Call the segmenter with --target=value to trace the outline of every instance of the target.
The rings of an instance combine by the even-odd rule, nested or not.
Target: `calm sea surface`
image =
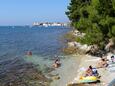
[[[60,41],[59,42],[61,36],[66,33],[69,29],[62,27],[35,27],[31,28],[25,27],[13,27],[15,28],[9,27],[0,27],[0,57],[4,56],[10,58],[17,56],[21,56],[26,53],[24,52],[30,50],[35,54],[36,54],[44,56],[58,54],[61,48],[62,44]]]
[[[61,40],[62,36],[70,30],[69,28],[65,27],[21,27],[17,26],[13,27],[9,26],[10,27],[0,27],[0,86],[14,86],[18,84],[13,84],[19,82],[20,70],[22,72],[24,72],[28,70],[28,68],[27,63],[31,63],[31,65],[39,65],[43,66],[40,68],[44,70],[43,67],[44,64],[47,65],[48,61],[45,61],[45,59],[50,59],[54,57],[56,55],[62,55],[61,50],[63,46],[63,44]],[[32,57],[26,57],[25,54],[28,50],[31,51],[32,51],[33,55]],[[20,78],[24,78],[24,76],[28,76],[26,72],[26,75],[22,75]],[[30,85],[22,85],[22,84],[18,86],[28,86]],[[32,83],[30,86],[33,86]],[[34,86],[38,86],[36,85],[34,84]],[[17,80],[16,82],[14,81]],[[29,67],[31,67],[30,65]],[[24,81],[23,83],[25,83]],[[18,75],[15,75],[16,74]]]

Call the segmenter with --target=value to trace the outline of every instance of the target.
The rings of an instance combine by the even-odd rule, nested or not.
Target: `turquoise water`
[[[16,27],[8,26],[10,27],[3,26],[5,27],[0,27],[0,86],[39,86],[38,84],[39,84],[42,86],[47,86],[39,83],[38,82],[38,80],[39,78],[39,82],[47,82],[47,80],[47,78],[45,78],[43,74],[46,74],[52,70],[51,68],[50,68],[55,55],[63,55],[63,53],[61,53],[61,49],[62,49],[64,45],[61,40],[61,37],[70,30],[69,28],[65,27],[33,27],[15,26]],[[32,51],[33,55],[31,56],[27,56],[24,54],[28,51]],[[40,78],[41,76],[42,78],[41,80],[38,76],[37,79],[33,78],[33,76],[37,76],[37,73],[41,74]],[[30,85],[26,83],[30,83],[29,82],[31,81]],[[17,84],[18,82],[19,84],[19,85]],[[42,74],[40,73],[42,72]],[[44,81],[45,79],[46,81]],[[37,82],[35,82],[36,80]],[[35,75],[32,75],[33,74]],[[28,77],[30,78],[27,78]],[[25,80],[22,80],[23,79]]]

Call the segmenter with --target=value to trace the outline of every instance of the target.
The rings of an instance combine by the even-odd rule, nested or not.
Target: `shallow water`
[[[57,68],[56,70],[51,72],[51,74],[55,74],[53,75],[57,74],[59,74],[57,75],[61,78],[58,80],[54,80],[51,84],[51,86],[68,86],[66,85],[73,81],[75,77],[76,77],[78,72],[77,73],[79,65],[81,57],[79,56],[75,56],[71,55],[69,56],[65,56],[67,57],[61,60],[62,64],[61,67]]]
[[[45,82],[51,82],[43,75],[53,70],[50,68],[52,63],[55,55],[63,55],[61,52],[62,46],[63,48],[63,44],[60,40],[61,36],[62,36],[71,29],[67,28],[68,27],[29,27],[19,26],[11,27],[13,26],[6,27],[6,26],[4,27],[0,27],[0,86],[47,86],[49,85]],[[28,50],[32,51],[33,55],[31,56],[26,56],[25,54]]]

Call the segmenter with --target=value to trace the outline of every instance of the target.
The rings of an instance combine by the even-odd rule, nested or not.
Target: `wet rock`
[[[54,69],[55,71],[55,69],[51,67],[45,66],[44,69],[44,73],[49,73],[53,71]]]
[[[27,63],[19,65],[12,66],[12,67],[7,70],[9,71],[4,71],[4,73],[1,73],[0,76],[0,86],[49,86],[50,81],[51,82],[47,77],[46,79],[45,75],[43,75],[42,71],[39,70],[34,67],[34,65],[28,63],[26,64]],[[40,83],[41,82],[43,83]]]
[[[55,80],[59,80],[61,78],[58,76],[54,76],[53,79]]]

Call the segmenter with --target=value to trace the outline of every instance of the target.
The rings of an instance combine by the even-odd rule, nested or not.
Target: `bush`
[[[64,37],[67,41],[72,42],[70,41],[75,41],[76,37],[74,36],[72,32],[70,32],[66,34],[65,33]]]
[[[82,38],[76,38],[76,42],[77,41],[83,44],[93,45],[94,44],[101,45],[101,47],[103,43],[101,43],[103,40],[103,35],[100,30],[97,26],[98,25],[93,25],[92,29],[89,29],[86,31],[86,35]]]
[[[73,27],[77,28],[80,32],[83,32],[87,34],[83,37],[85,38],[75,38],[76,41],[90,45],[95,44],[97,44],[101,47],[99,48],[103,48],[105,41],[105,39],[107,39],[115,37],[115,0],[71,0],[67,13],[66,13],[68,17],[72,23]]]

